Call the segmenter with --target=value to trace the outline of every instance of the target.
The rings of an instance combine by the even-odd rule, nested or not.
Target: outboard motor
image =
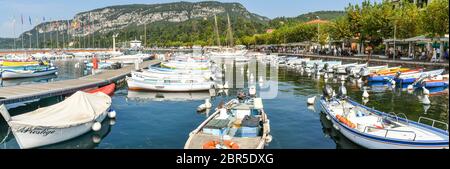
[[[345,86],[343,85],[342,84],[339,88],[338,94],[338,98],[339,96],[340,98],[345,99],[347,94],[347,91]]]
[[[331,86],[330,85],[326,85],[323,89],[323,95],[327,100],[333,97],[333,90]]]
[[[354,66],[348,66],[350,67],[346,67],[345,70],[345,71],[347,75],[351,75],[353,67]]]
[[[399,77],[401,74],[401,72],[399,71],[397,72],[395,77]]]
[[[367,67],[362,67],[360,70],[359,75],[360,73],[360,76],[364,77],[369,75],[369,71]]]
[[[327,73],[327,71],[329,68],[329,63],[325,63],[323,67],[323,71],[324,69]]]
[[[246,94],[242,91],[240,91],[237,93],[237,97],[240,102],[241,102],[246,98]]]

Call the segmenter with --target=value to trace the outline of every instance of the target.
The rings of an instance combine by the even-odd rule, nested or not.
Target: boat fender
[[[114,110],[110,110],[108,113],[108,117],[111,118],[115,118],[116,116],[116,111]]]
[[[266,139],[266,143],[270,143],[272,140],[273,139],[271,135],[267,135]]]
[[[92,136],[92,139],[93,143],[97,144],[100,143],[101,139],[101,137],[99,135],[95,134]]]
[[[101,123],[99,122],[95,122],[92,127],[92,130],[95,131],[99,131],[101,128]]]
[[[115,125],[116,121],[116,119],[110,119],[109,124],[111,126]]]

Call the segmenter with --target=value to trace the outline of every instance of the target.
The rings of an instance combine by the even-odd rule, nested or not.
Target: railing
[[[396,130],[388,129],[382,129],[374,127],[369,126],[365,126],[363,133],[369,133],[366,131],[370,128],[378,130],[384,130],[385,132],[384,137],[386,138],[389,132],[393,132],[406,133],[410,133],[414,134],[414,136],[412,140],[413,141],[415,141],[416,137],[417,136],[415,132],[411,131]]]
[[[419,117],[418,122],[419,123],[421,123],[421,121],[423,119],[427,120],[432,121],[432,125],[430,125],[434,128],[436,128],[434,125],[437,123],[442,124],[446,127],[446,131],[448,131],[448,124],[444,122],[429,118],[425,117],[421,117],[423,116]],[[426,124],[424,123],[422,123],[422,124]]]
[[[396,122],[400,122],[399,123],[402,121],[399,121],[399,115],[403,115],[401,116],[406,120],[404,121],[408,126],[409,122],[406,115],[403,113],[399,113],[397,114],[393,112],[387,112],[383,115],[382,116],[382,117],[395,118]],[[390,117],[393,116],[395,117]]]

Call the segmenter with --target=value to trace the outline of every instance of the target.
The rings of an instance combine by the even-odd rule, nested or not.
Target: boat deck
[[[220,136],[212,135],[210,134],[198,133],[194,135],[193,134],[192,138],[188,144],[185,148],[188,149],[202,149],[203,145],[204,144],[209,141],[216,140],[214,141],[218,141],[220,140]],[[240,149],[256,149],[259,144],[261,140],[261,137],[233,137],[231,141],[238,144]]]
[[[135,68],[134,65],[126,65],[120,69],[112,70],[105,70],[95,74],[74,79],[58,81],[46,83],[38,83],[32,84],[2,87],[0,89],[0,104],[8,104],[38,99],[56,96],[73,93],[77,91],[95,87],[97,87],[111,83],[121,79],[130,74],[133,69]],[[151,60],[149,61],[145,61],[140,64],[140,67],[148,66],[150,64],[156,64],[160,62],[157,60]]]

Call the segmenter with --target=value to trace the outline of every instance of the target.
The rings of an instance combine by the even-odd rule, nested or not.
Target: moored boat
[[[96,89],[92,89],[85,91],[88,93],[94,93],[101,92],[110,96],[112,96],[114,94],[115,88],[116,87],[115,83],[111,83],[111,84],[101,87],[100,87]]]
[[[157,91],[176,92],[199,91],[203,91],[208,90],[212,87],[214,83],[207,78],[200,76],[187,76],[171,75],[151,74],[140,72],[132,72],[132,76],[126,78],[129,90],[146,90]]]
[[[212,114],[198,127],[189,134],[189,137],[184,147],[186,149],[263,149],[267,143],[271,141],[270,130],[270,124],[266,113],[264,112],[262,100],[261,98],[247,98],[249,99],[242,100],[234,99],[223,105],[222,105]]]
[[[419,69],[414,69],[412,70],[408,69],[404,69],[397,72],[390,71],[388,72],[378,73],[380,72],[374,73],[369,75],[368,80],[368,81],[383,82],[387,82],[392,80],[396,77],[399,72],[404,75],[405,75],[422,72],[424,70],[421,68],[417,68]]]
[[[434,76],[441,75],[444,71],[444,69],[439,69],[437,70],[428,71],[424,72],[421,72],[406,74],[399,73],[397,77],[395,79],[397,84],[398,83],[405,84],[409,84],[413,83],[419,78],[424,76],[426,77],[430,76]]]
[[[110,109],[111,103],[111,98],[105,94],[100,92],[92,94],[79,91],[74,94],[63,101],[54,105],[38,109],[31,112],[11,117],[4,104],[0,106],[0,112],[10,127],[18,143],[21,148],[32,148],[61,142],[81,135],[93,129],[94,130],[102,128],[100,123],[105,119]]]
[[[31,61],[8,61],[4,60],[2,63],[2,66],[8,67],[9,65],[9,67],[20,66],[30,66],[43,64],[45,65],[49,64],[47,62]]]
[[[416,87],[424,87],[430,89],[428,88],[443,87],[448,87],[449,85],[449,74],[445,74],[447,75],[438,75],[433,77],[429,77],[422,80],[423,79],[419,80],[416,84]]]
[[[34,69],[19,70],[9,69],[4,70],[0,71],[0,77],[4,80],[8,79],[25,78],[42,76],[49,75],[57,73],[58,69],[57,67],[49,67],[45,66],[47,67],[42,67]]]
[[[331,87],[327,86],[322,97],[319,102],[323,112],[327,115],[327,119],[331,120],[334,128],[338,130],[346,137],[355,143],[366,148],[377,149],[436,149],[449,148],[448,124],[446,123],[424,117],[420,117],[417,123],[407,119],[406,116],[399,117],[401,114],[389,114],[367,107],[356,102],[345,96],[345,92],[339,92],[340,96],[336,97],[332,95],[333,91]],[[446,127],[446,130],[440,129],[434,126],[439,123]],[[431,121],[433,125],[422,124],[426,120]]]

